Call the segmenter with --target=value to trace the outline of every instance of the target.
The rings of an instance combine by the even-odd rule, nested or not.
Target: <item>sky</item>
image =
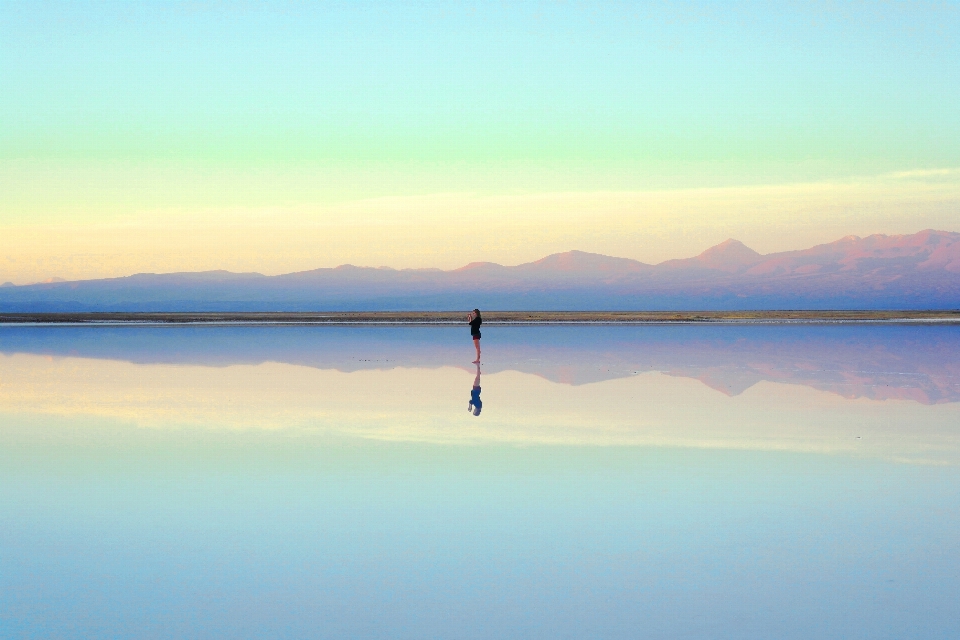
[[[55,277],[71,279],[214,269],[272,274],[340,265],[455,268],[480,259],[513,265],[572,248],[653,262],[694,255],[732,236],[763,253],[801,248],[851,235],[960,229],[960,4],[945,2],[147,2],[5,2],[0,3],[0,280],[23,284]]]

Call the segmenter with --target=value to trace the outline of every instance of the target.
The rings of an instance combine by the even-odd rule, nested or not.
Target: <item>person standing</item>
[[[480,329],[482,322],[482,318],[479,309],[474,309],[471,313],[467,315],[467,321],[470,323],[471,333],[476,350],[476,359],[472,362],[479,365],[481,352],[480,345],[481,334]]]

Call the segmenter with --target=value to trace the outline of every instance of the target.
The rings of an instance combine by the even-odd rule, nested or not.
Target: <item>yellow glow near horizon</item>
[[[953,170],[903,172],[858,181],[650,191],[586,191],[491,194],[473,192],[408,195],[324,202],[309,185],[324,175],[306,173],[260,176],[225,172],[168,202],[163,195],[163,180],[130,173],[125,181],[115,174],[97,184],[96,174],[67,174],[49,195],[32,189],[23,171],[7,170],[3,177],[19,187],[0,197],[6,214],[0,224],[0,280],[22,285],[58,276],[69,280],[130,275],[134,273],[215,270],[254,271],[270,275],[338,265],[457,268],[475,260],[518,265],[553,253],[576,249],[655,263],[668,259],[690,257],[732,236],[762,253],[806,248],[850,235],[913,233],[926,228],[960,230],[960,172]],[[134,183],[118,191],[107,186]]]

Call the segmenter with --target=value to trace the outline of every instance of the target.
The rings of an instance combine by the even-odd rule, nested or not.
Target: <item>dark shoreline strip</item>
[[[952,323],[960,323],[960,310],[865,311],[832,310],[828,311],[719,311],[569,312],[484,312],[484,324],[585,324],[760,323]],[[125,313],[0,313],[0,324],[60,325],[116,325],[120,324],[145,325],[217,324],[320,325],[410,324],[414,325],[465,324],[465,312],[453,312],[325,312],[309,313],[293,312],[207,313]]]

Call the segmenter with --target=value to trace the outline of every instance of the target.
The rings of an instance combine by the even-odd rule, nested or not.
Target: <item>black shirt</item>
[[[471,334],[475,334],[479,333],[480,329],[480,325],[482,324],[482,317],[475,317],[470,323],[471,330]]]

